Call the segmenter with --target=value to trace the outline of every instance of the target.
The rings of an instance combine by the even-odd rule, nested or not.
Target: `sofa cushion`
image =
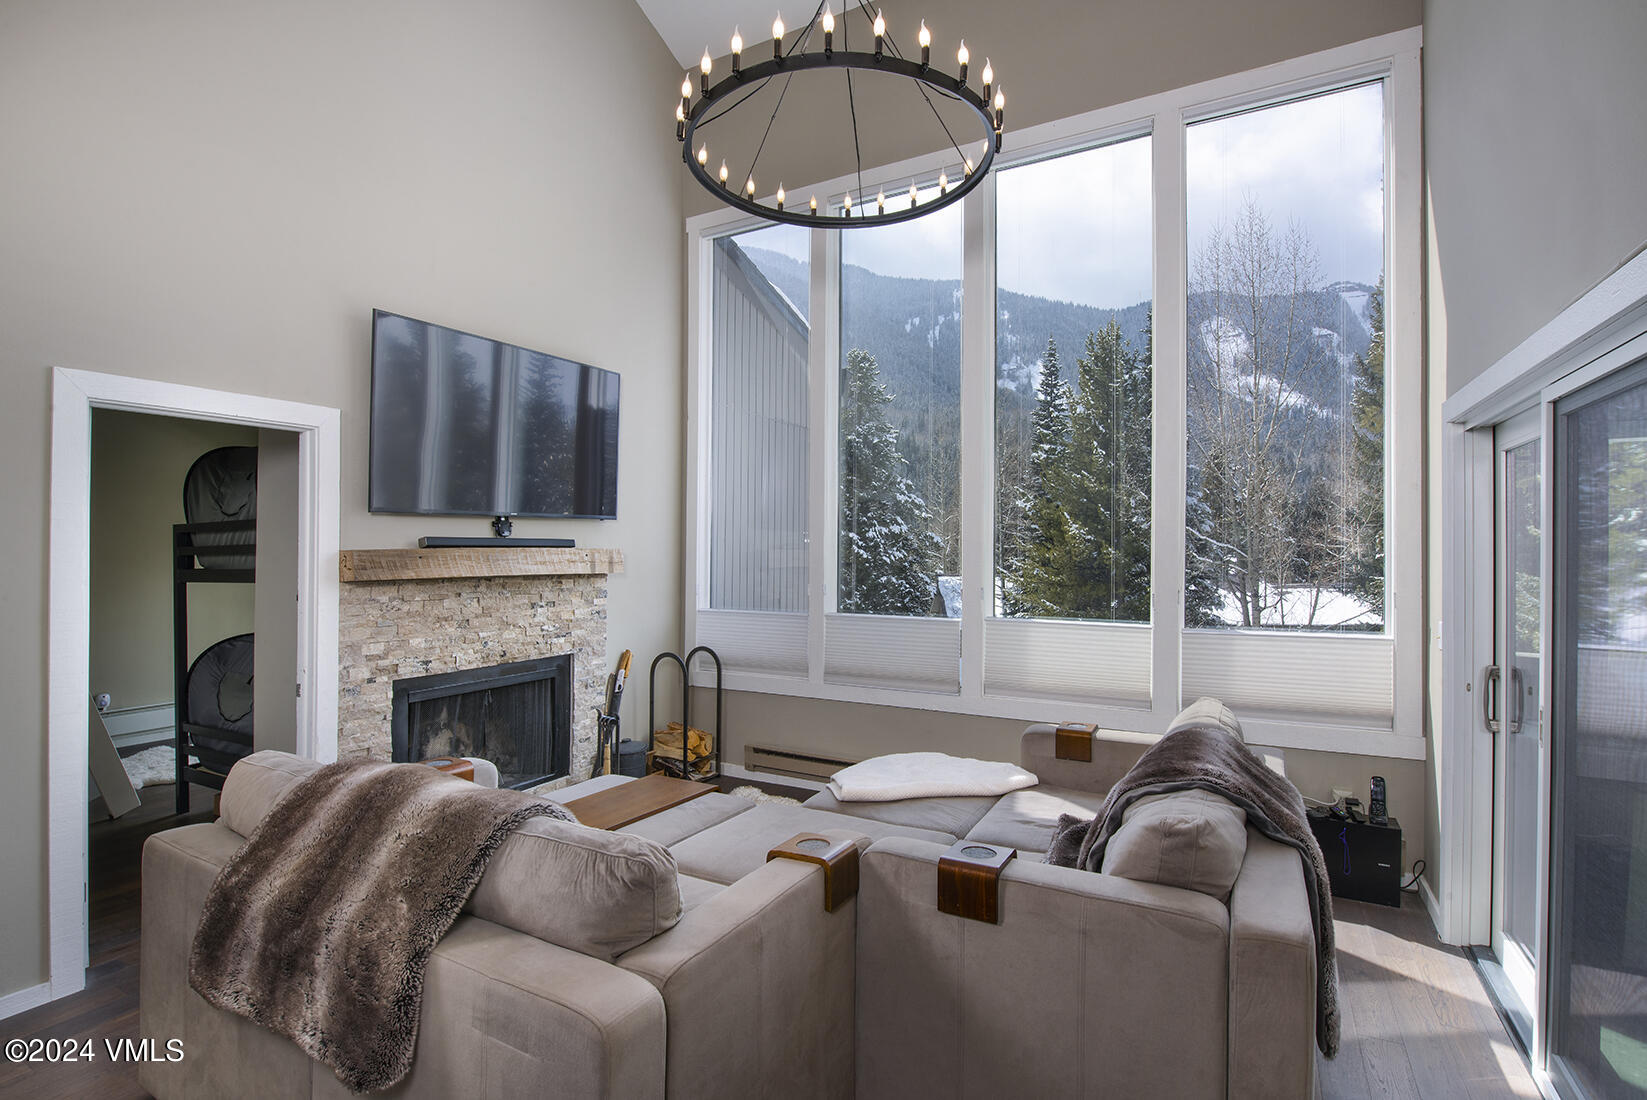
[[[1238,740],[1245,741],[1241,724],[1229,707],[1214,697],[1201,697],[1185,708],[1173,719],[1166,732],[1170,734],[1180,729],[1195,726],[1213,726],[1224,729]]]
[[[1056,749],[1056,726],[1051,724],[1036,724],[1027,726],[1020,740],[1019,765],[1039,776],[1042,785],[1105,794],[1137,761],[1142,754],[1159,739],[1155,736],[1121,730],[1101,729],[1091,740],[1091,761],[1058,759]]]
[[[1140,798],[1126,809],[1120,826],[1110,838],[1104,851],[1103,872],[1130,879],[1195,890],[1225,901],[1240,871],[1247,850],[1246,812],[1211,790],[1185,790]]]
[[[892,825],[872,820],[827,813],[805,807],[769,804],[761,805],[677,843],[670,849],[683,873],[729,885],[765,864],[769,850],[801,832],[860,836],[872,841],[891,836],[913,837],[949,846],[958,838],[950,833]]]
[[[220,806],[221,822],[244,838],[249,837],[273,805],[293,786],[323,766],[318,762],[280,751],[264,750],[243,758],[232,767],[223,787]]]
[[[498,847],[465,907],[467,912],[562,947],[607,960],[673,927],[683,910],[675,860],[666,848],[642,837],[598,830],[549,818],[533,818]]]
[[[958,837],[963,836],[999,801],[999,796],[956,796],[910,799],[885,802],[841,802],[826,788],[806,800],[803,805],[816,810],[853,816],[895,825],[948,833]]]
[[[708,901],[727,889],[725,885],[683,874],[678,876],[678,881],[681,897],[683,915]]]
[[[966,835],[966,839],[1019,849],[1024,853],[1044,852],[1049,848],[1053,832],[1062,813],[1086,819],[1093,818],[1104,802],[1104,794],[1043,785],[1039,787],[1013,792],[1003,797]]]
[[[711,793],[639,820],[618,830],[627,834],[644,837],[664,846],[672,845],[690,836],[748,811],[755,805],[750,800],[722,793]]]

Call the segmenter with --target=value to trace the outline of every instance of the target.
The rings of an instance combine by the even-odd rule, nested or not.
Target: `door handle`
[[[1525,691],[1523,673],[1518,665],[1510,666],[1509,689],[1514,698],[1513,716],[1509,722],[1509,731],[1512,735],[1521,733],[1525,712]]]
[[[1499,733],[1501,726],[1497,716],[1499,689],[1501,681],[1501,669],[1497,664],[1487,666],[1482,677],[1483,689],[1481,693],[1482,715],[1484,723],[1489,731],[1495,735]]]

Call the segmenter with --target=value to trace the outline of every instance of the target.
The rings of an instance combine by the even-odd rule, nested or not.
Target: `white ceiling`
[[[640,7],[684,68],[695,66],[706,48],[716,58],[729,54],[731,36],[735,28],[740,30],[746,43],[745,52],[757,43],[770,41],[772,20],[781,13],[787,28],[793,29],[809,21],[816,8],[816,0],[637,0]],[[842,3],[838,0],[832,0],[832,7],[839,13]]]

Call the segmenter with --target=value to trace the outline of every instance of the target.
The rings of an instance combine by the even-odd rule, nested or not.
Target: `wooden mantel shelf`
[[[625,567],[621,550],[592,548],[499,547],[465,548],[408,548],[344,550],[340,552],[340,580],[346,583],[516,576],[595,575],[622,573]]]

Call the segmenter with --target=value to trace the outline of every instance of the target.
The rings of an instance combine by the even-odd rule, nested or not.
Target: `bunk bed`
[[[184,523],[172,526],[175,747],[177,775],[176,813],[190,812],[190,783],[220,790],[232,765],[253,750],[252,688],[254,639],[250,632],[225,638],[203,649],[192,663],[189,659],[188,607],[190,587],[199,584],[252,584],[256,576],[256,495],[257,449],[253,447],[223,447],[205,453],[191,467],[184,481]]]

